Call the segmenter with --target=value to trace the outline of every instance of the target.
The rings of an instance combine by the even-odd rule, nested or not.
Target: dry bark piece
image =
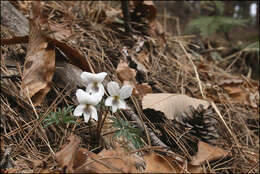
[[[39,105],[42,101],[50,89],[50,86],[55,69],[55,54],[54,47],[48,43],[46,36],[45,37],[40,28],[41,28],[39,23],[40,19],[40,12],[37,11],[40,7],[39,3],[33,2],[33,6],[32,10],[34,16],[30,20],[30,25],[29,42],[26,56],[25,60],[23,73],[22,78],[21,91],[24,96],[29,96],[32,100],[35,105]]]
[[[205,109],[209,106],[209,102],[208,102],[204,100],[193,98],[186,95],[175,94],[165,93],[158,93],[156,94],[148,94],[143,97],[142,102],[142,108],[144,109],[148,109],[148,108],[163,112],[167,118],[172,120],[173,119],[177,116],[182,116],[180,115],[184,112],[188,112],[189,108],[190,105],[196,108],[200,105],[201,103]]]
[[[29,23],[25,16],[22,13],[12,6],[12,4],[8,1],[1,1],[1,25],[11,29],[11,30],[15,32],[16,36],[22,36],[27,35],[29,31],[28,27]],[[11,24],[13,25],[10,25]],[[17,31],[19,32],[16,32]]]
[[[211,162],[210,161],[219,159],[225,157],[228,153],[222,149],[218,147],[210,145],[201,141],[199,141],[198,146],[198,151],[196,155],[192,157],[192,162],[191,160],[190,164],[195,165],[199,165],[205,163],[207,161]]]

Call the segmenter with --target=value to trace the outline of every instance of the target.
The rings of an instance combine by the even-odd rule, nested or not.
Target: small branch
[[[121,3],[122,11],[124,20],[125,30],[127,32],[131,32],[132,30],[130,24],[131,19],[130,16],[128,6],[129,8],[129,1],[122,0]]]

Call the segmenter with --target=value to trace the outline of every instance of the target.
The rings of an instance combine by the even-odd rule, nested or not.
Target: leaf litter
[[[13,163],[15,167],[0,169],[6,173],[27,171],[31,172],[76,173],[80,172],[111,173],[163,172],[170,173],[246,172],[251,171],[258,172],[259,128],[258,108],[259,104],[259,84],[251,79],[236,75],[230,75],[206,59],[198,60],[188,59],[179,43],[183,44],[184,48],[188,49],[186,43],[190,41],[180,37],[170,36],[166,39],[160,23],[156,17],[157,13],[156,6],[150,1],[131,2],[130,7],[141,9],[138,18],[141,23],[137,26],[134,22],[131,27],[144,34],[130,34],[124,32],[120,9],[104,2],[76,1],[73,5],[63,2],[46,1],[37,6],[49,15],[38,21],[35,19],[30,21],[30,31],[29,36],[17,39],[13,38],[16,43],[23,42],[29,42],[24,64],[10,60],[16,67],[12,69],[3,61],[9,59],[10,52],[3,44],[1,71],[5,78],[1,78],[1,127],[4,133],[1,138],[4,142],[2,149],[4,152],[12,141],[13,147],[8,159],[9,163]],[[75,97],[60,80],[54,79],[55,73],[55,62],[60,59],[75,66],[82,71],[97,72],[108,72],[110,80],[132,85],[135,90],[135,100],[129,101],[138,115],[148,127],[148,131],[153,131],[170,148],[160,151],[152,146],[149,151],[145,147],[132,155],[123,141],[110,138],[100,144],[96,142],[93,132],[98,123],[92,121],[90,125],[85,124],[82,120],[78,120],[78,125],[67,124],[65,128],[59,125],[49,126],[44,132],[39,125],[45,116],[52,110],[72,104],[76,106]],[[196,108],[200,103],[206,106],[211,102],[215,102],[219,113],[217,119],[221,120],[219,127],[220,135],[219,141],[214,144],[209,144],[196,139],[195,154],[187,155],[175,150],[176,146],[188,147],[180,143],[182,137],[170,123],[178,114],[188,111],[190,104]],[[11,2],[27,16],[30,9],[30,3],[24,2]],[[145,108],[154,109],[154,121],[150,120],[142,113]],[[29,95],[34,105],[19,93],[19,85],[24,89],[28,88]],[[115,129],[110,126],[110,122],[105,120],[104,137]],[[129,60],[121,51],[127,46]],[[116,141],[120,145],[103,149]],[[181,160],[172,153],[180,154],[186,160]],[[194,72],[190,60],[199,68]],[[154,129],[159,122],[164,129]],[[156,111],[160,111],[164,121],[160,121],[159,115]],[[144,135],[143,140],[149,144],[149,138]],[[51,61],[47,63],[39,63],[47,58]],[[202,99],[200,87],[203,91],[206,98]],[[137,162],[137,158],[142,158],[145,163]],[[167,141],[174,141],[175,145],[170,145]],[[62,54],[57,57],[57,48]],[[10,36],[2,43],[8,43]],[[9,33],[1,28],[1,33]],[[198,80],[203,83],[198,87]],[[168,49],[175,50],[173,54]],[[167,42],[168,48],[164,47]]]

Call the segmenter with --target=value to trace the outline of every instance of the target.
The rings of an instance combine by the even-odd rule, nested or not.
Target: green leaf
[[[113,136],[113,138],[117,137],[118,138],[122,135],[122,131],[118,130],[120,131],[116,131]]]

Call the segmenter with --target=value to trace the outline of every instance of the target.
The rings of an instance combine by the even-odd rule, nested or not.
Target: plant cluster
[[[113,138],[117,137],[118,138],[122,136],[126,138],[127,141],[132,143],[135,148],[138,149],[142,147],[143,143],[139,135],[140,135],[140,131],[136,126],[132,124],[127,121],[126,121],[121,118],[117,119],[118,118],[110,118],[114,121],[113,126],[120,129],[116,130],[114,135]]]
[[[70,113],[73,111],[73,107],[71,106],[66,107],[62,108],[64,109],[58,108],[56,112],[52,112],[45,118],[43,122],[44,126],[44,128],[48,127],[48,126],[53,124],[60,125],[64,126],[65,128],[65,124],[71,123],[73,124],[77,124],[77,123],[74,117],[72,117]]]
[[[98,117],[97,110],[95,106],[101,102],[105,92],[105,89],[102,83],[107,74],[108,73],[102,72],[103,73],[94,74],[87,72],[83,72],[81,75],[82,80],[86,83],[86,90],[78,89],[76,92],[77,99],[79,103],[79,104],[74,111],[74,116],[80,116],[83,114],[85,123],[86,122],[88,122],[90,118],[92,118],[98,121]],[[131,96],[132,92],[132,87],[129,85],[124,85],[120,90],[119,84],[116,82],[112,81],[107,84],[107,88],[108,92],[110,95],[105,101],[105,106],[111,106],[112,108],[112,112],[114,113],[119,109],[126,109],[127,107],[126,102],[123,100]]]

